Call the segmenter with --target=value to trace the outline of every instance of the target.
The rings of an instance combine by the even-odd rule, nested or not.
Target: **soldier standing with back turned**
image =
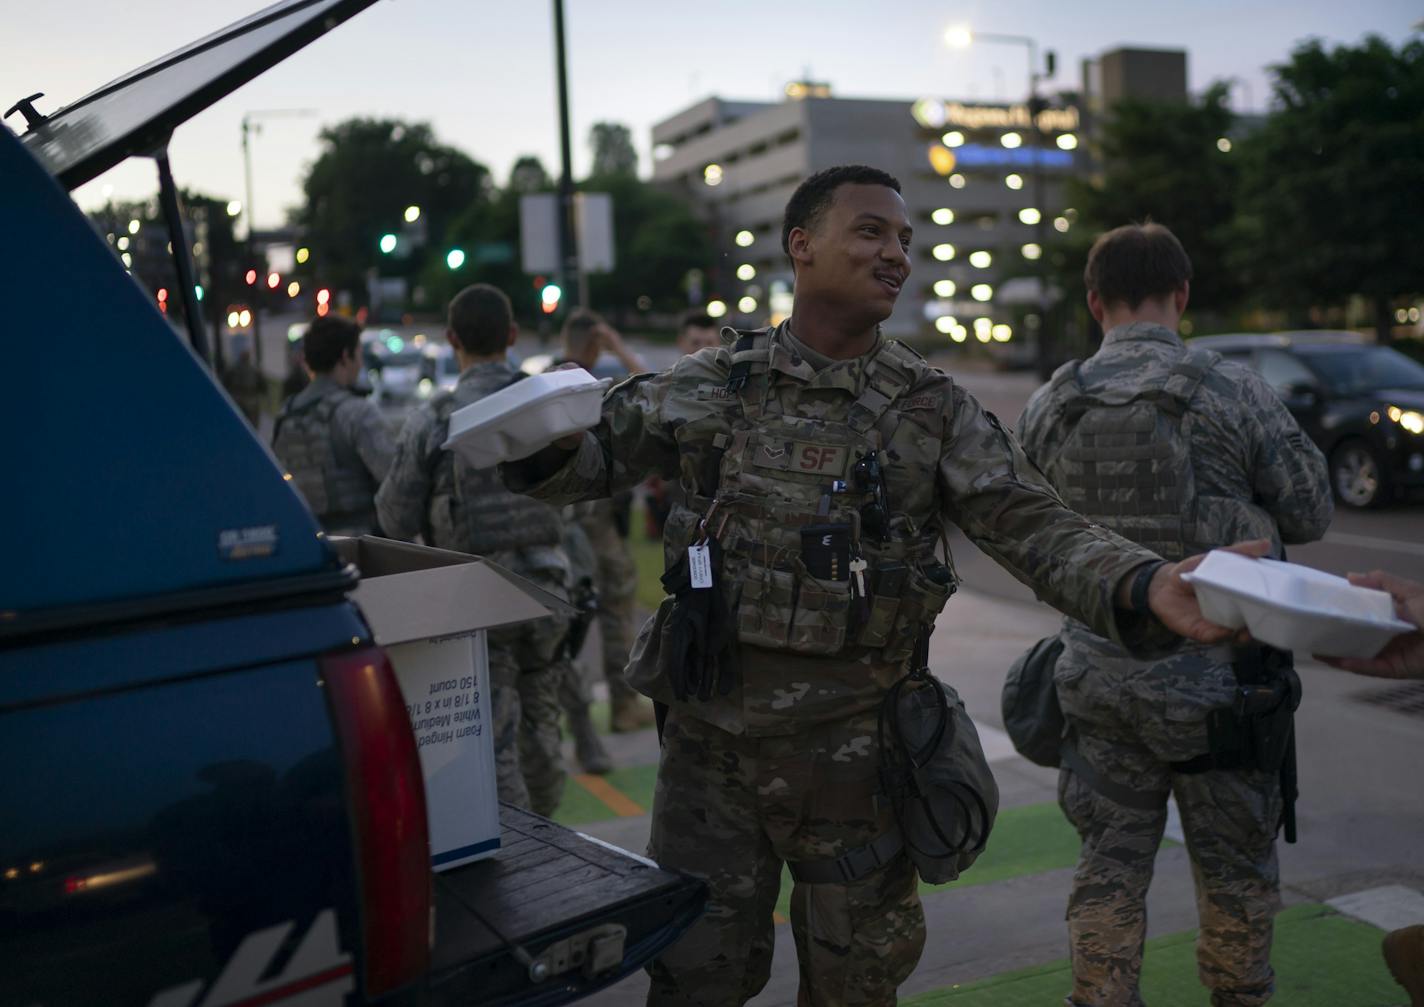
[[[1146,663],[1072,617],[1059,635],[1065,648],[1055,667],[1055,682],[1070,734],[1060,778],[1060,803],[1084,840],[1068,908],[1074,982],[1069,1004],[1078,1007],[1131,1007],[1142,1003],[1138,988],[1146,921],[1145,898],[1167,818],[1166,796],[1175,794],[1198,888],[1200,977],[1215,1007],[1263,1005],[1274,991],[1269,947],[1280,894],[1275,838],[1282,815],[1281,766],[1233,765],[1223,730],[1212,744],[1207,717],[1231,711],[1240,685],[1270,686],[1277,679],[1257,680],[1279,653],[1184,643],[1167,657]],[[1323,535],[1334,513],[1324,457],[1256,372],[1184,344],[1176,332],[1188,299],[1191,265],[1172,232],[1152,223],[1125,226],[1101,235],[1089,253],[1085,276],[1090,311],[1106,332],[1100,350],[1086,361],[1066,364],[1029,400],[1019,427],[1024,448],[1075,510],[1172,560],[1244,539],[1269,538],[1278,557],[1282,543],[1312,542]]]
[[[478,283],[459,292],[449,305],[447,335],[462,370],[456,388],[412,411],[401,434],[391,469],[375,500],[383,528],[388,536],[411,541],[418,533],[428,545],[486,557],[568,601],[570,570],[559,513],[551,506],[505,490],[493,468],[476,469],[443,447],[452,413],[520,380],[523,374],[506,360],[518,332],[507,296],[492,286]],[[566,777],[560,747],[558,690],[569,670],[564,650],[568,619],[554,616],[489,632],[488,645],[498,798],[548,817],[560,803]]]
[[[390,466],[394,448],[384,420],[374,403],[350,390],[362,368],[359,345],[361,327],[347,318],[330,315],[312,321],[305,336],[305,364],[312,381],[285,402],[274,425],[273,450],[328,534],[363,535],[376,529],[374,495]]]
[[[1045,598],[1113,639],[1144,643],[1182,631],[1217,640],[1227,632],[1204,621],[1176,566],[1070,512],[998,421],[944,374],[879,332],[910,273],[911,224],[895,178],[867,166],[822,170],[801,183],[786,207],[781,238],[797,275],[793,315],[776,329],[726,334],[727,343],[683,358],[663,373],[637,375],[608,391],[598,426],[502,468],[506,483],[561,502],[610,495],[653,474],[680,481],[683,491],[665,530],[668,598],[638,636],[630,669],[633,685],[668,705],[649,850],[656,861],[708,879],[708,912],[651,967],[650,1004],[742,1004],[770,977],[775,905],[783,862],[795,878],[791,907],[803,1004],[887,1004],[918,961],[926,934],[913,865],[897,842],[893,810],[880,792],[876,720],[881,700],[906,667],[955,585],[953,570],[935,549],[950,521]]]

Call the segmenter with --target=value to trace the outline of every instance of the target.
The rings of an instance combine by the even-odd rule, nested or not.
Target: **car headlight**
[[[1407,432],[1417,435],[1424,434],[1424,414],[1418,411],[1402,409],[1391,404],[1386,410],[1390,420],[1396,423]]]
[[[417,394],[423,398],[428,398],[432,393],[434,388],[434,384],[430,378],[422,378],[419,382],[417,388]]]

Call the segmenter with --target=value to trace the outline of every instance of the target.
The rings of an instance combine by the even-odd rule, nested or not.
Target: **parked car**
[[[706,901],[702,883],[509,806],[501,807],[502,847],[489,858],[434,870],[418,745],[392,664],[355,599],[357,578],[208,369],[209,348],[165,144],[176,126],[364,8],[373,0],[284,0],[44,117],[28,107],[23,138],[0,125],[0,287],[9,366],[0,373],[1,466],[15,486],[0,497],[0,731],[0,1004],[32,1007],[272,1004],[563,1004],[643,966],[685,931]],[[156,157],[189,338],[187,346],[67,193],[130,156]],[[56,339],[68,348],[64,369],[47,366]]]
[[[1370,342],[1354,332],[1305,331],[1255,335],[1243,334],[1207,336],[1192,340],[1192,345],[1215,350],[1228,359],[1248,364],[1262,374],[1328,459],[1332,487],[1338,500],[1348,507],[1365,508],[1383,505],[1404,491],[1424,487],[1424,366],[1393,349]]]

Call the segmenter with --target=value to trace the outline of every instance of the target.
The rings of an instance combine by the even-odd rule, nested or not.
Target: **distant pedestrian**
[[[250,424],[255,428],[259,425],[263,400],[265,396],[265,381],[254,361],[251,347],[247,341],[234,339],[231,350],[233,358],[222,377],[224,386]]]
[[[1167,796],[1175,794],[1198,887],[1201,930],[1198,945],[1199,974],[1215,1005],[1263,1005],[1275,989],[1269,951],[1280,892],[1275,840],[1283,809],[1280,765],[1235,762],[1210,742],[1209,718],[1232,712],[1240,684],[1285,689],[1295,672],[1280,668],[1281,655],[1183,642],[1164,658],[1144,662],[1098,630],[1070,617],[1064,625],[1054,681],[1069,730],[1059,788],[1061,806],[1084,840],[1067,910],[1074,977],[1070,1004],[1086,1007],[1138,1005],[1148,886],[1167,818]],[[1106,333],[1097,354],[1065,365],[1030,398],[1018,427],[1024,450],[1077,512],[1172,561],[1244,539],[1270,539],[1278,556],[1281,543],[1310,542],[1323,535],[1334,513],[1325,460],[1262,378],[1254,371],[1183,343],[1177,330],[1190,293],[1191,264],[1179,241],[1164,226],[1149,224],[1124,226],[1100,236],[1089,253],[1085,274],[1089,309]],[[1299,696],[1297,679],[1293,691],[1280,691],[1273,717],[1289,717]],[[1259,721],[1251,715],[1231,722],[1249,733]]]
[[[637,571],[627,540],[630,531],[632,492],[627,490],[608,499],[582,502],[569,507],[570,516],[584,529],[597,561],[598,624],[602,650],[601,667],[610,695],[609,727],[613,732],[627,732],[653,726],[653,714],[650,705],[626,683],[624,675],[634,632]],[[573,362],[594,374],[601,354],[612,354],[629,373],[647,370],[641,358],[625,345],[621,335],[599,315],[586,309],[574,312],[565,323],[561,335],[563,353],[560,362]],[[587,751],[596,766],[608,762],[597,757],[602,744],[588,736],[587,719],[581,710],[570,708],[575,697],[570,692],[566,706],[579,751]]]
[[[311,382],[285,402],[274,425],[273,450],[327,533],[354,535],[373,533],[377,527],[374,495],[390,466],[395,449],[385,421],[374,403],[350,390],[362,370],[359,343],[361,327],[349,319],[331,315],[314,319],[304,336],[304,360]]]

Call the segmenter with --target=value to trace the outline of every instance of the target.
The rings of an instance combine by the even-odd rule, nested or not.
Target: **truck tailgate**
[[[435,1003],[552,1004],[565,1002],[609,985],[652,960],[683,933],[702,912],[707,894],[703,883],[509,805],[501,805],[502,847],[496,856],[435,876],[436,944],[432,954],[431,991]],[[518,945],[537,962],[546,961],[554,974],[537,983],[512,946]],[[625,927],[619,955],[616,935],[603,927]],[[593,972],[594,964],[609,964],[605,971]]]

